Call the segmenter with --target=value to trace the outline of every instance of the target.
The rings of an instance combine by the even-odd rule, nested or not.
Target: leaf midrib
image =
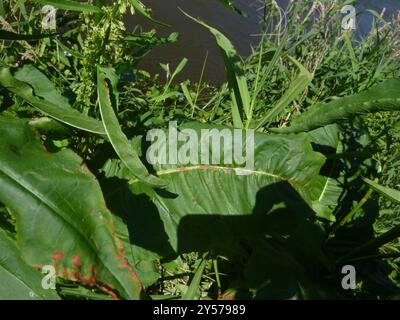
[[[297,186],[301,188],[305,187],[301,185],[289,178],[283,177],[266,171],[254,170],[246,168],[236,167],[227,167],[212,165],[196,165],[198,166],[177,167],[177,168],[161,170],[156,171],[157,176],[169,175],[179,173],[195,171],[200,171],[204,170],[205,171],[209,170],[214,171],[222,171],[236,174],[236,171],[241,172],[249,172],[249,175],[256,175],[266,176],[281,180],[286,181],[292,185]],[[128,184],[135,184],[141,181],[137,179],[131,179]],[[247,177],[248,175],[242,175]],[[239,175],[237,176],[243,176]]]

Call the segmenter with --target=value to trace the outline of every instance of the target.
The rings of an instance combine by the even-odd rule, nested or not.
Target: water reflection
[[[163,73],[158,63],[169,63],[175,67],[183,57],[189,58],[189,63],[178,79],[190,79],[196,82],[199,78],[204,60],[208,51],[208,57],[205,77],[208,82],[215,84],[221,83],[225,78],[224,66],[214,39],[205,29],[187,18],[179,11],[178,7],[192,15],[200,18],[209,24],[217,28],[230,38],[241,55],[246,56],[251,52],[251,45],[257,43],[259,28],[259,17],[262,13],[260,0],[239,0],[235,1],[236,6],[248,13],[248,18],[242,17],[226,9],[216,0],[143,0],[144,3],[153,9],[154,17],[167,23],[172,27],[164,27],[156,26],[137,16],[128,19],[128,25],[132,27],[137,24],[142,25],[145,31],[156,27],[160,35],[165,36],[175,31],[181,34],[180,40],[177,44],[161,46],[146,57],[140,66],[153,73]],[[367,9],[373,9],[380,12],[386,6],[386,16],[390,16],[395,11],[400,9],[400,0],[364,0],[357,3],[358,21],[358,32],[365,34],[369,30],[372,19],[372,15],[364,11]],[[283,0],[277,1],[283,7],[287,1]]]

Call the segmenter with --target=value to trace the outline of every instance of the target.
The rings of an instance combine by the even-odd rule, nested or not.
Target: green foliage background
[[[0,266],[0,299],[336,299],[397,299],[399,295],[399,260],[400,120],[400,15],[387,22],[377,12],[371,33],[363,39],[341,28],[342,1],[292,1],[287,9],[288,25],[274,24],[280,13],[274,2],[264,1],[268,9],[260,22],[263,32],[260,43],[246,60],[239,56],[229,39],[216,29],[182,11],[194,23],[198,23],[210,31],[222,52],[227,72],[227,82],[217,89],[200,80],[196,83],[174,81],[187,64],[186,58],[173,71],[168,64],[162,65],[168,80],[164,83],[136,66],[148,52],[164,44],[179,41],[176,32],[165,38],[158,37],[155,31],[142,32],[138,26],[131,34],[126,31],[123,20],[126,14],[141,14],[154,23],[150,10],[136,0],[119,0],[109,7],[102,1],[0,1]],[[237,175],[242,165],[221,163],[210,166],[170,165],[149,165],[145,160],[146,143],[143,138],[152,127],[166,129],[171,120],[178,121],[178,130],[225,129],[255,130],[255,168],[246,175]],[[46,3],[66,11],[57,20],[57,32],[42,30],[42,8]],[[355,265],[357,272],[356,290],[343,290],[341,269],[346,264]],[[53,265],[57,274],[55,290],[44,290],[41,271],[44,265]],[[244,15],[230,1],[220,1],[228,9]]]

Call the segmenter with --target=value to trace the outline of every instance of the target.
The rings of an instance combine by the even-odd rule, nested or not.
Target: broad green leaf
[[[58,34],[39,34],[33,35],[19,34],[12,32],[11,32],[4,30],[0,30],[0,39],[3,40],[21,40],[30,41],[39,40],[45,38],[51,37],[56,35]]]
[[[334,123],[343,120],[347,120],[356,115],[384,111],[400,111],[400,79],[390,79],[373,87],[366,91],[358,94],[342,98],[323,104],[318,104],[313,106],[292,121],[291,126],[287,128],[269,129],[274,132],[287,133],[292,133],[308,131]]]
[[[239,148],[237,140],[235,145],[228,142],[225,147],[221,140],[220,150],[221,156],[220,162],[205,164],[201,162],[197,163],[159,164],[154,165],[157,175],[163,178],[168,184],[165,191],[159,193],[146,189],[159,213],[171,246],[176,252],[189,252],[199,250],[208,250],[210,246],[232,241],[243,236],[250,236],[258,232],[265,232],[265,221],[271,213],[280,208],[304,214],[311,211],[312,202],[318,200],[320,185],[315,183],[325,159],[320,153],[313,151],[308,135],[302,134],[291,137],[269,134],[254,133],[254,167],[247,167],[235,161],[231,164],[223,162],[224,154],[228,155],[235,148]],[[233,134],[233,130],[220,126],[211,126],[190,123],[178,127],[181,132],[186,129],[195,130],[199,138],[203,129],[227,130]],[[143,185],[138,181],[131,181],[130,187],[133,193],[138,194],[144,191]],[[250,139],[246,144],[245,131],[239,130],[242,135],[243,146],[240,150],[245,157],[247,145],[251,149]],[[160,139],[159,150],[168,149],[168,143]],[[179,141],[177,149],[182,151],[186,144]],[[146,209],[139,210],[139,215],[146,216]],[[210,145],[209,153],[216,156]],[[143,200],[138,206],[145,205]]]
[[[397,204],[400,204],[400,191],[387,187],[379,185],[379,184],[369,179],[363,177],[363,181],[368,184],[371,188],[381,194],[381,195]]]
[[[134,195],[129,189],[127,184],[122,186],[119,179],[108,179],[116,177],[120,179],[127,180],[131,179],[131,174],[119,159],[110,159],[101,170],[107,179],[102,184],[104,195],[107,200],[107,205],[115,216],[117,216],[116,221],[118,222],[122,219],[126,222],[126,226],[121,223],[116,224],[117,233],[123,244],[131,243],[130,246],[134,263],[141,261],[152,261],[166,257],[174,254],[174,251],[168,243],[168,238],[165,232],[162,220],[161,220],[157,209],[149,200],[146,194]]]
[[[146,259],[137,259],[141,255],[136,254],[136,251],[142,249],[137,246],[133,246],[131,243],[131,239],[128,228],[124,221],[119,217],[117,215],[113,214],[113,219],[115,227],[115,232],[124,248],[127,253],[126,257],[130,264],[130,265],[134,267],[136,273],[140,279],[142,283],[145,288],[155,283],[161,276],[159,271],[156,267],[156,258],[147,257]],[[123,204],[119,204],[113,203],[110,209],[114,213],[114,205],[121,206],[125,206],[126,202],[123,195],[122,197],[118,197],[119,194],[114,191],[104,195],[107,197],[112,196],[110,197],[118,198],[124,202]],[[123,209],[128,211],[126,215],[124,216],[124,220],[128,220],[128,221],[132,218],[132,214],[135,207],[131,206]],[[107,198],[107,205],[110,205],[110,200],[111,199]],[[148,235],[152,237],[156,237],[158,235]],[[141,232],[145,233],[146,229]],[[150,228],[146,231],[149,232]]]
[[[153,187],[160,187],[166,185],[161,179],[149,174],[146,168],[140,160],[138,155],[123,132],[119,124],[118,119],[114,112],[110,96],[110,91],[107,79],[109,80],[111,84],[115,87],[116,80],[116,76],[112,69],[104,67],[98,67],[97,73],[99,106],[104,127],[107,135],[115,151],[125,165],[130,171],[133,176]]]
[[[28,265],[25,262],[21,257],[20,253],[15,243],[5,235],[5,233],[0,229],[0,300],[36,300],[40,299],[51,300],[58,300],[59,298],[55,291],[51,289],[47,290],[42,287],[42,280],[44,276],[39,272]]]
[[[40,90],[40,94],[44,95],[43,87],[33,78],[29,76],[21,70],[18,76],[30,82],[21,81],[12,75],[9,69],[1,66],[0,71],[0,85],[4,87],[13,93],[22,98],[34,107],[44,114],[73,127],[93,133],[101,135],[105,135],[103,124],[99,121],[81,113],[71,107],[69,108],[66,107],[65,100],[61,99],[58,104],[52,102],[41,98],[37,96],[32,87]],[[55,88],[50,91],[56,92]],[[36,74],[40,71],[37,71]]]
[[[116,235],[111,214],[107,208],[98,182],[82,162],[81,158],[68,149],[55,153],[48,153],[41,144],[40,139],[25,121],[10,117],[0,116],[0,151],[0,202],[4,203],[13,213],[16,219],[17,239],[24,260],[32,266],[54,265],[59,277],[79,282],[88,286],[95,286],[110,294],[114,299],[118,296],[128,299],[140,299],[142,292],[142,286],[133,267],[129,264],[122,246]]]
[[[56,8],[67,10],[84,12],[95,13],[101,13],[102,11],[99,7],[91,5],[91,4],[81,2],[69,0],[34,0],[34,3],[35,2],[46,5],[51,5],[55,7]]]
[[[285,93],[272,109],[264,116],[257,126],[259,128],[272,121],[277,117],[282,114],[287,107],[296,99],[301,95],[311,82],[314,76],[302,65],[295,59],[290,56],[286,56],[299,70],[299,74],[295,80],[291,84],[287,91]]]
[[[72,134],[71,133],[70,127],[68,127],[57,121],[51,118],[47,117],[37,117],[39,118],[34,118],[30,120],[29,120],[28,124],[39,131],[41,133],[52,134],[56,134],[65,137]]]
[[[312,207],[318,216],[333,221],[337,220],[333,214],[334,209],[337,207],[340,196],[343,194],[344,178],[341,169],[341,161],[337,158],[327,159],[327,162],[324,167],[324,171],[315,179],[315,184],[313,189],[315,193],[313,196],[314,200],[312,204]],[[315,151],[323,151],[324,148],[329,148],[331,157],[343,151],[343,147],[340,140],[340,131],[337,125],[330,125],[310,132],[309,135],[311,140],[314,144]]]
[[[40,71],[32,65],[25,65],[15,73],[14,77],[18,80],[22,82],[28,83],[33,89],[34,94],[42,99],[50,102],[55,105],[58,105],[63,108],[67,109],[71,108],[67,98],[61,95],[61,94],[50,80]]]
[[[249,120],[250,116],[250,108],[251,100],[246,78],[243,64],[234,47],[228,38],[216,29],[208,25],[202,21],[191,16],[181,10],[186,16],[209,30],[214,36],[220,49],[224,59],[227,76],[231,94],[232,104],[232,113],[234,126],[238,128],[242,128],[243,124],[241,116],[242,111]]]
[[[144,17],[152,22],[163,26],[167,26],[168,27],[169,25],[162,22],[153,18],[151,15],[151,13],[140,0],[129,0],[129,2],[134,9],[135,10]]]

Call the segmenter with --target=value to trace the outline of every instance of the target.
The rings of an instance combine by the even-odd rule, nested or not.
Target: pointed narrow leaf
[[[162,22],[153,18],[146,7],[144,5],[140,0],[129,0],[130,3],[135,10],[144,17],[150,21],[163,26],[167,26],[168,27],[169,25]]]
[[[272,121],[281,114],[289,105],[291,103],[301,95],[311,82],[314,76],[302,65],[295,59],[289,56],[287,56],[290,61],[299,69],[299,74],[295,80],[291,84],[289,88],[281,98],[276,104],[264,117],[258,124],[257,129]]]
[[[250,118],[250,108],[251,100],[243,65],[233,45],[229,39],[219,31],[200,20],[193,17],[181,10],[186,16],[209,30],[214,36],[220,49],[224,59],[228,81],[231,93],[232,103],[232,113],[235,127],[242,128],[243,124],[240,116],[240,112],[243,111],[247,118]]]
[[[352,116],[382,111],[400,111],[400,79],[391,79],[383,82],[362,93],[342,98],[323,104],[317,104],[293,120],[289,128],[269,129],[274,132],[287,133],[292,133],[308,131],[334,123],[343,120],[349,120]]]
[[[22,81],[20,81],[13,76],[8,68],[2,67],[4,68],[0,68],[0,85],[4,87],[13,93],[22,98],[34,107],[44,114],[73,127],[93,133],[103,135],[105,134],[104,128],[101,122],[84,114],[83,114],[72,108],[64,108],[62,100],[59,105],[49,101],[40,98],[35,95],[30,84]],[[33,81],[31,86],[34,86]]]
[[[67,109],[71,108],[71,107],[67,98],[61,95],[53,83],[40,71],[32,65],[25,65],[16,72],[15,71],[14,77],[18,80],[28,84],[33,88],[33,91],[36,96],[61,107]]]
[[[182,297],[182,300],[191,300],[195,299],[196,295],[199,290],[199,288],[201,283],[201,279],[204,272],[206,266],[209,260],[210,259],[207,259],[206,255],[204,255],[201,261],[199,266],[198,266],[194,276],[186,292]]]
[[[165,184],[161,179],[149,174],[146,168],[140,160],[138,155],[121,129],[117,117],[114,112],[110,97],[110,90],[106,79],[110,79],[111,83],[115,83],[115,79],[112,75],[114,74],[112,69],[102,67],[98,67],[97,73],[98,83],[98,92],[100,112],[105,130],[115,151],[127,168],[129,169],[133,176],[151,186],[158,187],[164,186]]]
[[[381,194],[381,195],[397,204],[400,204],[400,191],[387,187],[379,185],[379,184],[369,179],[363,177],[363,181],[368,184],[371,188]]]
[[[181,88],[185,97],[189,104],[192,108],[193,110],[195,107],[195,105],[191,96],[191,95],[190,91],[185,83],[181,83]]]
[[[239,9],[229,0],[220,0],[221,3],[227,8],[231,10],[244,17],[247,17],[247,14]]]

